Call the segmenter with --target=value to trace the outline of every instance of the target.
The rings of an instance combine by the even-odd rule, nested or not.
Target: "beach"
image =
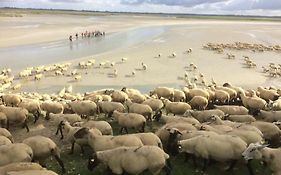
[[[1,68],[10,67],[15,75],[27,67],[56,64],[56,63],[71,62],[71,70],[75,68],[81,60],[95,59],[96,63],[92,68],[85,70],[78,70],[81,75],[81,81],[73,81],[73,77],[65,76],[45,76],[39,81],[34,81],[33,77],[17,80],[22,86],[23,91],[36,92],[56,92],[65,86],[71,84],[75,92],[86,92],[91,90],[109,87],[118,88],[125,86],[138,88],[144,92],[158,86],[183,87],[185,83],[182,78],[189,63],[194,63],[198,68],[197,72],[189,72],[191,78],[201,73],[205,76],[207,83],[213,78],[219,85],[228,82],[246,88],[254,88],[258,86],[271,86],[280,87],[280,78],[273,78],[263,73],[261,67],[267,65],[272,62],[277,64],[281,62],[280,52],[254,52],[250,50],[226,50],[221,54],[202,48],[208,42],[219,43],[226,43],[243,42],[263,44],[268,46],[280,44],[281,33],[280,31],[281,23],[277,22],[257,21],[236,21],[201,19],[188,19],[165,16],[133,15],[115,15],[93,16],[37,14],[27,14],[22,17],[0,17],[1,34],[0,38]],[[80,39],[69,42],[68,36],[86,30],[98,30],[107,32],[104,38],[84,40]],[[243,60],[245,54],[258,64],[254,69],[245,67]],[[100,62],[114,62],[116,66],[109,68],[98,68]],[[226,53],[235,54],[235,59],[231,60],[227,59]],[[147,70],[141,70],[141,63],[147,64]],[[115,68],[118,73],[114,78],[110,76]],[[193,52],[189,54],[184,53],[191,47]],[[124,63],[120,62],[123,57],[129,59]],[[171,58],[171,53],[176,53],[176,57]],[[132,71],[136,71],[135,75],[131,77]],[[161,52],[161,58],[157,57]]]

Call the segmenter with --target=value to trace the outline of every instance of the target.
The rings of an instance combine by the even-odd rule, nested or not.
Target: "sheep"
[[[229,115],[225,115],[224,119],[227,120],[228,120],[235,122],[244,123],[253,122],[257,120],[251,115],[231,115],[227,114]]]
[[[30,99],[24,98],[19,104],[18,106],[26,109],[26,111],[27,109],[29,113],[33,114],[35,119],[34,122],[35,124],[36,122],[39,118],[41,112],[40,105],[39,101],[37,100]]]
[[[211,86],[211,91],[212,89],[215,93],[215,100],[222,104],[229,103],[230,98],[229,93],[223,90],[220,90],[213,87],[215,86]]]
[[[281,121],[281,111],[268,111],[260,110],[260,113],[259,111],[258,115],[263,121],[272,123],[273,122]]]
[[[123,87],[121,91],[125,92],[128,96],[128,97],[132,102],[137,103],[143,103],[146,99],[147,98],[138,91],[139,90],[132,89],[128,89],[125,87]]]
[[[40,165],[36,163],[26,162],[18,162],[14,163],[11,163],[4,166],[1,166],[0,169],[0,173],[1,175],[5,175],[9,172],[15,172],[27,170],[43,170],[44,168]]]
[[[121,91],[114,90],[112,94],[111,93],[112,101],[117,102],[124,103],[128,98],[128,96],[125,92]]]
[[[208,99],[204,97],[200,96],[195,96],[187,103],[194,109],[205,110],[208,105]]]
[[[162,101],[163,100],[151,98],[150,99],[146,99],[142,104],[146,104],[146,105],[150,106],[153,111],[158,111],[164,107],[164,105]]]
[[[77,122],[73,124],[73,126],[80,127],[93,128],[95,128],[99,130],[102,134],[103,135],[113,135],[113,131],[111,126],[108,122],[104,121],[96,121],[90,120],[86,122]]]
[[[64,108],[62,104],[57,102],[47,101],[43,102],[40,106],[41,110],[46,111],[46,119],[50,118],[49,117],[49,114],[52,113],[56,114],[63,113]]]
[[[262,87],[258,87],[257,90],[259,91],[260,95],[260,97],[267,101],[272,100],[272,101],[277,100],[280,95],[278,94],[276,90],[269,90]]]
[[[0,112],[0,121],[1,127],[5,127],[6,123],[7,123],[7,116],[4,114],[6,113]]]
[[[23,124],[23,127],[25,127],[27,131],[28,132],[29,132],[29,128],[27,124],[28,115],[28,111],[26,109],[17,107],[8,107],[1,105],[0,106],[0,112],[2,112],[6,115],[7,119],[7,130],[9,127],[10,122],[13,122],[19,124]]]
[[[109,115],[108,116],[108,117],[112,117],[111,116],[114,110],[116,110],[120,112],[124,112],[125,111],[125,107],[121,104],[123,103],[116,102],[112,102],[102,101],[104,102],[99,102],[97,103],[99,108],[99,111],[104,113]]]
[[[17,107],[20,103],[22,100],[21,96],[14,94],[5,94],[1,96],[2,101],[8,106]]]
[[[78,75],[74,76],[74,78],[75,81],[79,81],[83,78],[82,77],[81,75]]]
[[[62,160],[60,158],[60,150],[56,144],[49,138],[43,136],[37,135],[38,136],[33,136],[25,139],[21,142],[23,143],[31,147],[31,148],[33,152],[33,159],[39,161],[40,165],[44,165],[44,162],[48,157],[53,156],[57,161],[61,167],[62,168],[62,172],[65,172],[64,164]]]
[[[230,135],[234,135],[239,137],[247,143],[247,145],[252,144],[250,143],[255,143],[260,142],[258,143],[263,143],[264,141],[263,137],[254,131],[249,131],[245,132],[245,130],[237,128],[238,129],[234,129],[228,132],[225,132],[225,134]]]
[[[151,95],[157,95],[160,99],[161,97],[166,98],[170,100],[172,100],[174,95],[174,90],[172,88],[164,87],[158,87],[154,89],[151,93]]]
[[[280,111],[281,109],[281,98],[278,99],[274,101],[269,100],[268,106],[271,110],[276,111]]]
[[[44,175],[58,175],[58,174],[50,170],[45,170],[45,169],[43,170],[27,170],[19,171],[13,172],[15,171],[9,172],[8,171],[7,175],[39,175],[37,174]]]
[[[265,139],[265,140],[269,141],[272,145],[279,145],[280,143],[280,138],[281,132],[280,130],[275,124],[261,121],[256,121],[249,124],[256,127],[257,128],[262,132]]]
[[[67,121],[71,124],[75,124],[74,123],[82,121],[81,117],[77,114],[56,114],[50,113],[49,115],[49,119],[55,123],[57,125],[62,121]]]
[[[179,122],[186,122],[192,124],[200,124],[200,122],[196,119],[190,116],[189,117],[173,116],[162,115],[162,111],[157,112],[153,117],[156,120],[154,121],[158,121],[162,120],[166,123]]]
[[[188,89],[190,90],[186,91],[186,98],[187,100],[191,100],[194,96],[201,96],[207,98],[205,99],[209,99],[210,95],[208,92],[208,91],[205,90],[200,88],[194,88],[192,89]]]
[[[152,114],[152,110],[150,106],[149,105],[134,103],[129,100],[127,100],[127,104],[129,112],[131,113],[135,113],[143,115],[146,119],[147,120],[151,121],[152,119],[151,120]]]
[[[281,159],[281,149],[279,148],[272,148],[266,147],[269,145],[263,145],[260,143],[251,143],[247,148],[242,154],[242,155],[247,162],[253,159],[256,159],[261,160],[267,164],[272,171],[273,171],[274,175],[278,175],[281,171],[280,165]],[[250,175],[254,175],[253,171],[251,171]]]
[[[4,136],[8,138],[13,144],[14,141],[13,136],[11,134],[8,130],[4,128],[0,128],[0,136]]]
[[[167,99],[165,99],[164,102],[166,112],[167,116],[170,112],[171,113],[175,115],[183,115],[186,111],[191,109],[191,106],[188,104],[184,102],[171,102]]]
[[[34,80],[41,80],[43,76],[43,74],[36,74],[34,78]]]
[[[218,109],[222,111],[226,114],[233,115],[247,115],[249,111],[248,110],[248,109],[243,106],[226,105],[218,106],[219,105],[214,105],[215,109]]]
[[[204,159],[204,164],[203,171],[205,171],[207,167],[207,160],[212,159],[220,162],[233,161],[231,165],[227,170],[231,170],[234,166],[237,160],[240,160],[242,156],[242,152],[247,148],[247,144],[240,138],[236,136],[224,135],[219,135],[211,134],[209,135],[203,135],[191,138],[192,139],[182,140],[178,142],[179,151],[182,152],[195,155],[195,156],[200,157]],[[229,154],[224,154],[227,152]]]
[[[142,62],[141,65],[142,63],[142,68],[143,70],[147,70],[147,65]]]
[[[174,89],[173,103],[174,102],[181,102],[185,101],[186,97],[184,92],[180,90],[176,89]]]
[[[128,132],[127,128],[131,128],[140,129],[140,132],[144,132],[146,122],[146,118],[143,115],[134,113],[121,113],[115,110],[112,115],[117,121],[120,126],[121,126],[119,134],[120,132],[121,134],[124,128],[127,134]]]
[[[208,121],[212,116],[213,115],[215,115],[221,118],[225,117],[224,116],[224,112],[218,109],[213,109],[215,110],[207,110],[201,111],[187,110],[184,114],[183,116],[191,116],[198,120],[200,123]]]
[[[129,59],[124,57],[120,60],[123,62],[125,62]]]
[[[142,141],[143,145],[157,146],[162,149],[163,149],[163,146],[161,141],[159,137],[155,134],[151,132],[146,132],[148,133],[143,133],[129,134],[137,137]]]
[[[139,174],[148,169],[152,174],[160,174],[162,168],[165,168],[166,174],[170,174],[171,169],[166,164],[170,156],[163,151],[163,150],[156,146],[141,146],[139,147],[123,147],[117,148],[110,150],[97,152],[89,157],[88,169],[92,171],[99,163],[103,163],[109,167],[113,173],[118,174],[122,174],[125,172],[131,174]]]
[[[235,101],[237,97],[237,92],[233,89],[228,87],[220,86],[216,86],[217,91],[218,90],[222,90],[228,93],[229,95],[230,100],[231,100]]]
[[[81,117],[85,116],[90,117],[88,116],[95,115],[97,112],[97,107],[96,103],[93,102],[88,100],[84,100],[86,101],[77,101],[68,103],[70,107],[73,112],[79,115],[81,115]]]
[[[246,93],[241,93],[243,94],[240,94],[241,99],[244,106],[250,110],[249,112],[254,111],[251,113],[255,113],[255,112],[260,110],[265,109],[265,108],[267,104],[267,102],[261,98],[258,97],[254,95],[253,97],[249,97],[244,94]]]
[[[0,136],[0,146],[5,145],[12,144],[11,140],[8,139],[8,138],[4,136]]]
[[[3,166],[11,163],[18,162],[31,162],[33,158],[33,153],[31,148],[27,145],[23,143],[16,143],[14,144],[4,145],[0,146],[0,166]]]

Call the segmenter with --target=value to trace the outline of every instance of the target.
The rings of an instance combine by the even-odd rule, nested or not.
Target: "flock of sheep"
[[[88,169],[92,171],[101,163],[115,174],[139,174],[147,170],[154,174],[159,174],[162,170],[169,174],[173,173],[173,164],[170,157],[185,155],[187,160],[192,157],[193,163],[188,166],[202,165],[202,172],[208,171],[209,161],[215,161],[219,163],[230,162],[227,171],[231,171],[237,162],[248,167],[250,175],[255,173],[251,167],[250,160],[257,159],[265,162],[275,175],[281,175],[280,161],[281,153],[280,145],[281,127],[281,90],[273,87],[267,88],[262,87],[246,90],[241,87],[234,86],[229,83],[221,85],[215,84],[211,88],[187,87],[180,89],[165,87],[157,87],[145,95],[136,89],[130,89],[125,87],[120,90],[106,89],[80,94],[73,93],[70,86],[57,94],[21,93],[1,94],[0,119],[1,124],[0,133],[0,174],[6,175],[56,175],[53,171],[45,169],[46,158],[53,157],[61,167],[61,172],[66,172],[70,167],[65,166],[60,149],[61,145],[44,135],[35,135],[20,139],[16,139],[14,131],[23,130],[17,126],[24,126],[27,132],[36,132],[28,127],[36,124],[38,120],[56,134],[60,134],[60,139],[71,145],[70,153],[75,155],[78,150],[74,148],[79,146],[83,154],[87,146],[92,150],[88,160]],[[119,133],[113,133],[112,124],[117,124],[119,128]],[[155,130],[151,130],[154,125],[160,126]],[[244,158],[248,163],[241,163]]]

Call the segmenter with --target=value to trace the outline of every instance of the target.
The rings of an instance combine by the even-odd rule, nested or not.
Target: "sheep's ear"
[[[257,146],[257,149],[262,149],[269,146],[271,144],[264,144]]]

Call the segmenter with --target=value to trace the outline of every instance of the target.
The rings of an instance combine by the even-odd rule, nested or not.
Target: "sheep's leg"
[[[193,155],[192,154],[192,159],[194,167],[196,168],[197,166],[196,157]]]
[[[254,175],[254,172],[251,166],[250,161],[246,164],[246,165],[250,175]]]
[[[140,132],[145,132],[145,123],[146,125],[145,121],[143,124]]]
[[[45,119],[48,120],[50,119],[49,115],[49,111],[48,113],[47,111]]]
[[[27,119],[26,119],[23,124],[23,128],[27,128],[26,129],[28,133],[30,131],[28,126],[27,123]]]
[[[69,154],[73,154],[74,152],[75,140],[73,143],[72,141],[71,150]]]
[[[207,168],[208,164],[208,160],[206,159],[204,159],[204,161],[202,171],[205,172]]]
[[[228,167],[226,171],[231,171],[233,169],[237,162],[237,160],[234,160],[230,163],[232,164],[229,166],[229,169]]]
[[[189,155],[190,154],[186,153],[184,155],[185,160],[183,161],[187,162],[189,159]]]
[[[119,134],[123,134],[122,133],[124,127],[121,127],[119,133]]]
[[[62,128],[59,128],[59,129],[61,136],[61,141],[64,137],[63,132],[62,133]]]
[[[65,173],[65,169],[63,161],[61,160],[59,156],[55,155],[54,156],[55,158],[61,167],[62,168],[62,172]]]
[[[126,134],[128,134],[128,130],[126,126],[124,129],[125,129]]]
[[[9,122],[10,124],[9,120],[7,120],[6,129],[9,130],[9,125],[10,127]]]
[[[82,145],[80,145],[81,153],[84,154],[85,153],[84,146]]]

